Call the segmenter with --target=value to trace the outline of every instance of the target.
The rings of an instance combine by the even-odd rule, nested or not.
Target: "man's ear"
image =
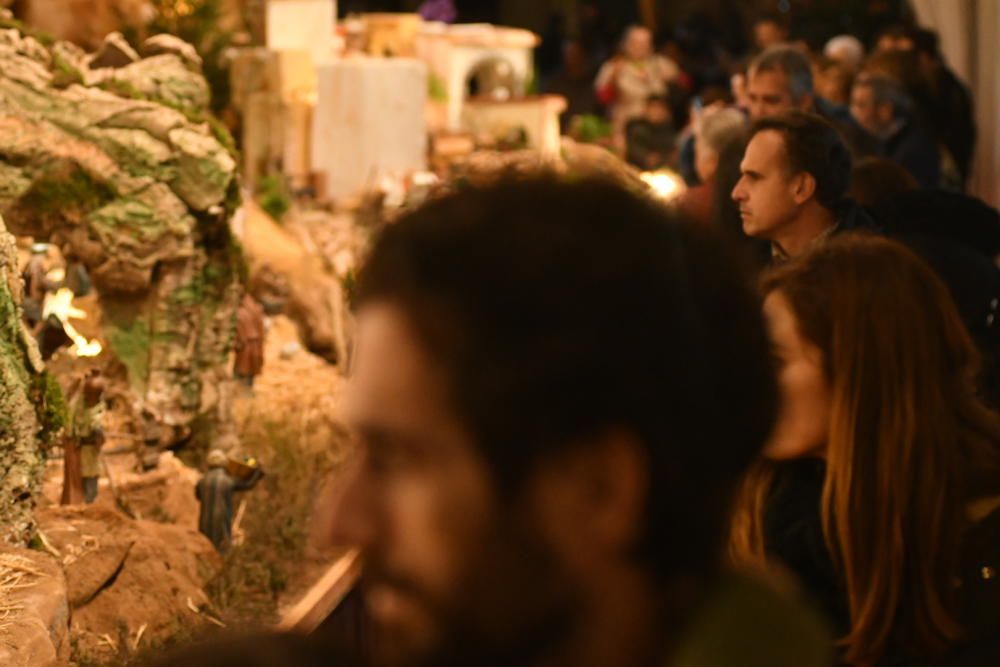
[[[811,173],[803,171],[793,177],[792,184],[792,191],[793,197],[797,205],[801,205],[805,203],[815,196],[817,187],[817,183],[815,178]]]
[[[800,100],[798,105],[800,110],[808,112],[814,112],[815,101],[813,93],[805,93]]]
[[[567,562],[579,562],[593,558],[609,559],[628,553],[642,537],[650,484],[647,452],[635,436],[624,431],[612,430],[584,442],[571,445],[539,465],[532,477],[532,500],[539,527],[557,552],[561,552]]]

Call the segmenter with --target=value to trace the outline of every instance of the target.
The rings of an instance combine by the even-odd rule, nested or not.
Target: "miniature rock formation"
[[[14,240],[0,220],[0,472],[0,539],[13,544],[24,544],[34,533],[33,509],[44,465],[41,430],[49,418],[45,407],[50,404],[46,388],[50,386],[35,341],[22,321],[22,286]]]
[[[139,50],[143,59],[118,35],[112,33],[95,56],[60,41],[48,47],[15,28],[0,29],[0,209],[13,233],[68,245],[89,271],[100,297],[104,338],[128,371],[129,382],[139,401],[177,433],[184,433],[195,418],[217,405],[216,386],[227,376],[226,363],[232,342],[233,318],[241,293],[242,256],[227,223],[239,200],[231,138],[208,115],[209,92],[195,56],[174,38],[152,37]]]
[[[108,664],[122,653],[119,642],[127,642],[132,650],[161,642],[178,634],[182,628],[193,631],[210,627],[216,619],[203,586],[219,571],[221,560],[207,540],[192,528],[145,520],[132,520],[106,507],[90,506],[51,507],[39,510],[39,521],[50,549],[61,569],[54,581],[63,582],[63,601],[72,615],[72,624],[68,632],[76,646],[77,659],[84,657],[101,664]]]

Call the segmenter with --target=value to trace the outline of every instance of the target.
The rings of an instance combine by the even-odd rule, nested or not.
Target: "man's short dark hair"
[[[807,94],[813,94],[813,83],[812,70],[808,58],[796,48],[785,45],[776,45],[767,49],[752,61],[748,70],[751,77],[760,72],[781,72],[786,76],[791,96],[796,103],[800,102]]]
[[[514,492],[535,461],[609,432],[626,432],[637,438],[649,460],[650,495],[640,556],[652,572],[700,571],[713,566],[734,480],[762,446],[775,417],[776,392],[757,296],[736,252],[707,231],[677,222],[659,202],[600,180],[560,181],[542,177],[462,190],[431,202],[390,226],[378,240],[359,279],[356,304],[383,302],[399,307],[429,354],[445,371],[456,412],[476,439],[502,490]]]
[[[795,174],[805,172],[811,174],[816,182],[816,200],[826,208],[832,210],[843,200],[849,186],[852,163],[851,154],[837,128],[820,116],[800,111],[789,111],[759,119],[751,125],[750,138],[763,131],[774,131],[782,135],[790,173]]]

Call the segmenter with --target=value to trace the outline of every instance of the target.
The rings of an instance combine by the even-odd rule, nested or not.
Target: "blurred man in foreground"
[[[378,665],[542,666],[803,667],[826,665],[828,644],[812,616],[756,581],[723,573],[719,546],[735,480],[765,440],[775,416],[776,392],[758,302],[734,255],[707,231],[678,224],[654,201],[600,182],[534,180],[459,191],[402,218],[378,239],[358,286],[358,340],[347,416],[361,443],[361,455],[330,523],[336,540],[359,546],[366,560],[364,595],[375,629],[373,648]]]

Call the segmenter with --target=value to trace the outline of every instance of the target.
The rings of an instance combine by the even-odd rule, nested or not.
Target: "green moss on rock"
[[[149,364],[152,342],[152,334],[148,319],[135,314],[131,307],[126,304],[114,305],[107,303],[104,312],[107,323],[105,332],[109,346],[128,371],[128,375],[131,385],[140,390],[144,389],[148,380]]]
[[[76,165],[63,164],[47,170],[36,176],[17,204],[17,208],[44,219],[47,225],[59,224],[64,222],[77,223],[83,220],[87,213],[99,208],[114,198],[114,192],[105,184],[98,181]]]
[[[40,425],[39,437],[42,442],[49,445],[53,444],[61,431],[68,423],[68,409],[64,394],[55,376],[48,372],[44,372],[34,377],[32,392],[32,400],[35,405]]]

